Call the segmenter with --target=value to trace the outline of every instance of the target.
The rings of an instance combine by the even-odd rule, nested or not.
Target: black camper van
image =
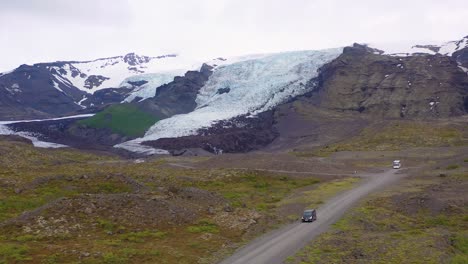
[[[312,222],[316,220],[317,220],[316,211],[315,209],[304,210],[301,220],[302,218],[302,222]]]

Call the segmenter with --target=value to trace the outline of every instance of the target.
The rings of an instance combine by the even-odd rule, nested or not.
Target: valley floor
[[[406,176],[397,184],[362,201],[331,228],[294,256],[282,255],[291,263],[391,263],[411,262],[416,263],[465,263],[467,254],[466,239],[466,216],[467,212],[466,181],[468,162],[467,134],[466,123],[456,121],[454,125],[443,123],[432,125],[437,128],[430,131],[421,130],[426,125],[401,122],[370,126],[357,135],[320,147],[310,147],[306,144],[294,150],[277,152],[257,152],[200,157],[155,157],[137,160],[123,159],[112,154],[80,151],[72,149],[39,149],[15,137],[7,136],[0,137],[0,263],[219,263],[239,248],[263,234],[286,225],[303,227],[296,222],[305,208],[324,208],[351,189],[363,187],[367,179],[363,176],[389,169],[393,159],[402,159]],[[326,225],[339,219],[334,216]]]
[[[10,137],[3,137],[0,143],[0,263],[209,263],[221,259],[238,247],[258,235],[289,222],[295,222],[305,207],[318,205],[342,191],[350,188],[359,181],[359,177],[350,177],[351,170],[340,164],[331,166],[319,160],[308,162],[303,161],[305,170],[298,174],[297,168],[290,171],[289,157],[298,162],[293,155],[276,156],[269,154],[252,154],[267,163],[274,162],[279,166],[271,166],[272,171],[245,168],[239,169],[222,167],[225,161],[223,157],[159,158],[143,160],[124,160],[115,156],[93,154],[71,149],[39,149]],[[225,159],[232,159],[232,165],[237,167],[236,155],[224,155]],[[321,174],[317,168],[330,167],[330,173]]]

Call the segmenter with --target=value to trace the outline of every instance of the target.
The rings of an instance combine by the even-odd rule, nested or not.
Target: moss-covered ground
[[[118,134],[134,137],[143,136],[146,131],[159,120],[157,117],[149,113],[144,112],[135,106],[130,104],[119,104],[110,106],[93,116],[77,122],[81,125],[94,128],[109,129]]]

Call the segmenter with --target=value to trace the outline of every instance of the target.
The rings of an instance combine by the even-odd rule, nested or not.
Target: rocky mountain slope
[[[324,66],[318,78],[319,83],[318,89],[313,92],[318,92],[317,100],[319,105],[325,108],[341,111],[355,111],[381,117],[399,118],[432,117],[444,117],[461,115],[466,113],[468,109],[468,80],[467,75],[458,65],[454,58],[437,54],[433,55],[424,54],[402,57],[389,56],[374,54],[372,49],[355,44],[353,47],[345,48],[343,54],[331,63]]]

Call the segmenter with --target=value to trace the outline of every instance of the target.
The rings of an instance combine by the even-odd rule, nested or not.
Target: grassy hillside
[[[333,144],[327,145],[315,151],[293,152],[292,154],[300,157],[321,156],[328,156],[333,153],[343,151],[394,151],[417,147],[445,147],[464,146],[468,144],[468,125],[465,123],[452,123],[417,121],[412,120],[410,121],[389,121],[376,123],[367,127],[361,131],[359,135],[348,138]]]
[[[106,128],[110,129],[114,132],[122,135],[136,137],[144,135],[145,131],[159,120],[158,118],[146,112],[142,111],[135,106],[128,104],[117,104],[106,108],[104,111],[98,113],[94,116],[87,119],[82,120],[78,122],[79,124],[94,128]]]

